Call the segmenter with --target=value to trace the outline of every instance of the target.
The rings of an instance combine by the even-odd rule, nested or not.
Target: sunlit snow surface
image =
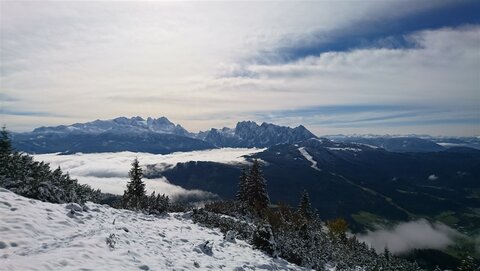
[[[44,154],[34,155],[35,160],[50,163],[50,167],[54,169],[60,166],[63,171],[69,173],[71,177],[76,178],[80,183],[89,185],[95,188],[98,188],[105,192],[116,194],[123,194],[128,178],[128,172],[134,159],[138,158],[141,165],[156,165],[156,169],[162,169],[174,166],[178,163],[193,161],[207,161],[231,164],[247,163],[244,156],[256,153],[265,149],[247,148],[222,148],[202,151],[180,152],[164,155],[158,154],[127,152],[105,153],[92,153],[86,154],[80,153],[68,155],[52,154]],[[159,193],[168,195],[172,197],[189,195],[201,196],[207,192],[196,190],[186,190],[179,186],[171,184],[164,178],[156,179],[144,179],[146,183],[147,192],[155,191]]]
[[[0,270],[147,270],[303,270],[281,259],[274,259],[258,250],[253,250],[250,245],[240,240],[235,243],[224,241],[220,231],[207,228],[192,223],[186,214],[170,214],[160,217],[146,215],[95,204],[87,203],[88,211],[77,212],[72,215],[66,208],[66,204],[51,204],[25,198],[0,188]],[[213,244],[211,255],[206,254],[197,247],[207,241]],[[113,248],[106,244],[106,240],[113,233],[116,241]]]

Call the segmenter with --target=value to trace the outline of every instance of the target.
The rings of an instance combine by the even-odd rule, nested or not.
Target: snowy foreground
[[[88,210],[74,210],[80,207],[74,204],[53,204],[25,198],[0,187],[0,270],[7,270],[216,270],[304,270],[281,259],[273,259],[259,250],[255,250],[248,244],[240,240],[226,241],[220,231],[207,228],[195,224],[188,218],[188,214],[178,213],[159,217],[135,213],[130,211],[114,209],[108,206],[89,203],[85,204]]]

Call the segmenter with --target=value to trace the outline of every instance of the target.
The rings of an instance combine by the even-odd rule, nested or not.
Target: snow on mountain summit
[[[213,230],[193,223],[189,218],[188,213],[173,213],[162,216],[152,216],[125,210],[119,210],[103,205],[88,203],[82,208],[75,204],[53,204],[25,198],[0,187],[0,269],[5,270],[305,270],[281,259],[274,259],[258,250],[253,250],[250,245],[240,240],[233,242],[225,240],[219,230]]]
[[[173,123],[165,117],[143,119],[138,116],[129,118],[121,117],[109,120],[97,120],[89,122],[51,127],[42,127],[34,129],[33,132],[19,133],[14,133],[12,138],[13,145],[15,149],[29,153],[53,153],[57,152],[70,153],[116,152],[121,151],[145,152],[166,154],[181,151],[187,151],[211,149],[223,147],[244,148],[250,148],[255,147],[260,148],[269,147],[279,144],[291,144],[317,137],[302,125],[294,128],[264,122],[260,125],[252,121],[241,121],[233,128],[212,129],[196,133],[189,132],[180,125]]]
[[[197,137],[210,143],[218,147],[269,147],[277,144],[294,143],[317,137],[302,125],[294,128],[286,127],[264,122],[260,125],[253,121],[242,121],[237,123],[235,129],[225,128],[218,130],[219,129],[213,129],[204,132],[200,132]]]
[[[141,117],[137,116],[131,118],[123,117],[119,117],[109,120],[97,120],[85,123],[78,123],[70,125],[62,125],[54,127],[41,127],[33,130],[34,133],[84,133],[97,134],[107,132],[125,133],[151,132],[167,134],[172,134],[184,136],[188,136],[189,132],[182,127],[181,125],[172,123],[166,117],[154,118],[148,117],[146,120]]]

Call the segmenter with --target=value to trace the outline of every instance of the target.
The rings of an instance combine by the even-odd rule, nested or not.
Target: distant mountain
[[[125,151],[140,151],[154,153],[168,153],[178,151],[187,151],[200,150],[221,147],[248,147],[266,148],[281,144],[292,144],[318,137],[301,125],[294,128],[267,123],[258,124],[252,121],[239,121],[234,128],[213,129],[197,133],[191,133],[178,124],[174,124],[165,117],[144,119],[138,116],[133,118],[120,117],[109,120],[97,120],[90,122],[50,127],[41,127],[26,133],[14,133],[12,137],[14,146],[17,150],[33,153],[64,152],[102,152]],[[479,137],[450,138],[446,137],[410,136],[397,137],[393,136],[327,136],[331,141],[349,144],[361,144],[375,148],[381,148],[391,152],[438,152],[454,147],[467,147],[480,148],[480,141]]]
[[[144,119],[140,117],[124,118],[126,117],[120,117],[112,120],[100,120],[84,123],[79,123],[67,126],[63,125],[54,127],[41,127],[36,129],[29,133],[14,133],[12,136],[13,145],[16,149],[30,153],[47,153],[58,152],[71,153],[82,152],[86,153],[128,151],[158,153],[169,153],[179,151],[186,151],[210,149],[216,147],[211,144],[201,140],[193,138],[191,134],[180,125],[175,125],[166,118],[162,117],[157,119],[151,118]]]
[[[243,121],[237,123],[235,129],[226,128],[220,129],[212,129],[208,131],[199,133],[197,137],[218,147],[269,147],[278,144],[293,143],[317,137],[302,125],[293,128],[266,123],[265,122],[260,125],[252,121]]]
[[[433,152],[442,151],[446,149],[444,146],[440,145],[429,139],[425,139],[411,136],[407,137],[368,137],[346,136],[335,136],[333,137],[328,137],[331,139],[338,142],[349,143],[359,143],[384,149],[391,152]]]
[[[183,151],[202,150],[215,148],[214,146],[204,141],[192,138],[170,134],[152,133],[119,133],[106,132],[97,134],[89,134],[85,133],[79,134],[55,134],[49,133],[41,135],[31,134],[17,134],[13,136],[13,145],[15,149],[31,153],[50,153],[61,152],[67,154],[80,152],[85,153],[108,152],[130,151],[135,152],[145,152],[157,154],[166,154],[179,151]]]
[[[442,146],[447,148],[458,147],[463,147],[474,148],[480,150],[480,137],[476,136],[477,137],[428,137],[428,139]]]
[[[165,134],[170,134],[184,136],[190,136],[190,133],[180,125],[176,125],[163,116],[157,119],[148,117],[146,120],[138,116],[133,118],[120,117],[110,120],[97,120],[85,123],[78,123],[66,126],[64,125],[53,127],[41,127],[33,130],[34,134],[62,133],[67,134],[99,134],[107,132],[112,133],[119,133],[123,134],[128,133],[142,133],[149,132]]]
[[[293,128],[264,123],[259,125],[251,121],[243,121],[238,123],[234,129],[227,128],[219,129],[214,129],[196,134],[189,132],[180,125],[172,123],[166,117],[144,119],[140,117],[120,117],[110,120],[96,120],[91,122],[68,125],[62,125],[54,127],[40,127],[28,133],[13,133],[13,144],[16,149],[31,153],[40,153],[63,152],[68,153],[83,152],[87,153],[98,152],[137,151],[155,153],[169,153],[177,151],[188,151],[208,149],[219,147],[269,147],[277,144],[298,142],[310,138],[317,138],[303,126]]]

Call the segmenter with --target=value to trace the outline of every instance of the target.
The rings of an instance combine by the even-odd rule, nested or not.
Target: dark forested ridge
[[[451,151],[428,153],[395,153],[376,148],[355,144],[336,143],[325,139],[321,140],[314,139],[292,144],[282,144],[271,147],[252,156],[264,162],[264,174],[270,182],[268,189],[272,200],[286,202],[293,204],[305,189],[315,196],[312,200],[313,205],[324,218],[345,217],[354,225],[361,227],[370,226],[361,215],[366,212],[395,221],[403,221],[418,217],[434,217],[445,212],[454,212],[459,220],[459,226],[473,231],[480,222],[479,218],[472,210],[480,207],[480,201],[476,192],[480,186],[480,155],[478,151],[462,152]],[[165,176],[173,183],[192,189],[200,189],[213,192],[227,199],[233,199],[235,195],[235,182],[241,171],[241,166],[209,162],[187,162],[157,174]],[[307,152],[316,165],[312,168],[312,162],[305,158],[300,149]]]

